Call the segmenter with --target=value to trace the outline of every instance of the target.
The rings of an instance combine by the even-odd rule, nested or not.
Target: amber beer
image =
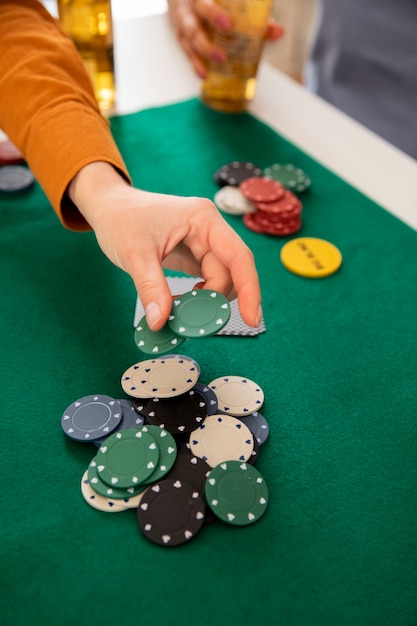
[[[111,0],[58,0],[58,11],[60,21],[65,32],[70,36],[81,55],[92,80],[96,97],[102,112],[109,112],[115,108],[116,93],[114,75],[113,44],[113,36],[111,6]]]
[[[209,72],[207,78],[203,81],[201,95],[203,102],[212,108],[228,112],[243,112],[255,95],[257,71],[264,43],[268,19],[271,12],[273,0],[216,0],[216,2],[232,16],[232,28],[227,32],[215,29],[210,29],[209,34],[211,39],[215,44],[224,49],[227,55],[227,61],[223,64],[218,64],[211,62],[208,68]]]

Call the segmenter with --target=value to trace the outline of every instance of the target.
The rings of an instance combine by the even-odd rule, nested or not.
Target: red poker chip
[[[243,222],[248,228],[254,232],[276,236],[287,236],[295,233],[299,231],[302,225],[301,219],[297,219],[293,220],[287,224],[280,223],[274,224],[265,220],[260,221],[256,214],[246,214],[243,218]]]
[[[300,213],[293,215],[280,215],[270,214],[266,212],[260,211],[255,212],[257,213],[252,214],[254,221],[262,227],[271,228],[275,228],[277,229],[289,226],[290,227],[298,223],[300,219]]]
[[[9,140],[5,138],[5,140],[0,141],[0,165],[13,165],[22,163],[24,160],[23,156],[16,146]]]
[[[241,182],[240,189],[245,197],[251,201],[256,203],[259,202],[273,202],[278,200],[284,196],[285,192],[285,188],[278,181],[264,177],[253,177]]]
[[[267,219],[272,223],[284,221],[287,221],[298,218],[302,212],[302,205],[300,204],[293,209],[289,211],[275,212],[270,212],[259,209],[257,210],[257,214],[262,217]]]
[[[291,228],[298,225],[301,219],[297,218],[290,220],[271,221],[267,218],[265,218],[258,216],[256,220],[260,227],[264,228],[269,229],[281,230],[285,228]]]
[[[264,233],[263,227],[259,224],[255,218],[255,214],[245,214],[243,217],[243,222],[245,226],[254,232],[259,233]]]
[[[276,200],[269,202],[256,202],[255,204],[256,208],[265,211],[272,213],[279,213],[288,212],[293,210],[297,207],[301,207],[302,206],[300,201],[296,195],[289,191],[285,190],[283,195]]]

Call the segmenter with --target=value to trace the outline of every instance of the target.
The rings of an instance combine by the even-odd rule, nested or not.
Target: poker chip
[[[278,182],[272,179],[264,177],[253,177],[255,178],[250,178],[242,182],[239,187],[244,196],[249,200],[256,203],[261,202],[271,202],[276,201],[283,197],[285,191],[283,186]]]
[[[301,219],[297,218],[287,223],[282,222],[276,223],[261,217],[257,214],[248,214],[243,217],[243,221],[246,227],[253,231],[253,232],[275,236],[285,237],[294,234],[300,230],[302,226]]]
[[[119,430],[124,430],[132,428],[138,428],[143,425],[144,421],[144,417],[137,412],[134,405],[132,400],[124,399],[119,399],[118,401],[122,408],[122,424]]]
[[[245,226],[254,232],[275,236],[284,237],[295,233],[299,231],[302,225],[301,217],[302,205],[300,201],[296,195],[290,191],[286,190],[282,187],[283,191],[282,195],[275,200],[254,202],[256,209],[254,213],[243,215],[243,222]],[[270,179],[270,183],[273,184],[276,182]],[[259,181],[268,179],[258,179]]]
[[[122,430],[126,430],[132,428],[137,428],[144,424],[144,417],[138,413],[136,411],[132,401],[125,399],[118,399],[122,412],[122,416],[119,424],[113,432],[113,433]],[[106,440],[109,435],[106,435],[92,442],[98,447]]]
[[[188,452],[186,453],[178,454],[174,465],[167,477],[169,479],[174,481],[178,479],[191,485],[192,485],[199,494],[204,493],[204,485],[211,468],[204,460]]]
[[[193,387],[198,380],[198,370],[192,361],[185,358],[176,358],[167,359],[158,359],[142,361],[132,366],[125,371],[121,380],[121,384],[124,391],[129,395],[138,398],[152,398],[156,397],[160,398],[173,397],[184,393]]]
[[[259,445],[263,445],[269,437],[269,425],[267,421],[263,415],[258,412],[249,415],[238,417],[249,429],[253,434],[257,441]]]
[[[255,211],[255,207],[253,203],[249,201],[237,187],[229,186],[224,186],[214,195],[214,202],[220,211],[232,215],[243,215],[247,213],[251,213]]]
[[[218,404],[217,397],[213,390],[208,386],[198,382],[192,389],[196,391],[201,395],[202,395],[205,400],[206,404],[206,415],[213,415],[217,413],[218,409]]]
[[[108,485],[126,489],[143,483],[156,469],[160,454],[160,449],[153,436],[142,429],[132,429],[115,433],[108,438],[101,446],[97,455],[97,469],[100,479]]]
[[[263,170],[263,175],[281,183],[286,188],[297,193],[302,193],[309,189],[311,182],[310,178],[300,169],[291,164],[280,164],[276,163]]]
[[[142,484],[147,484],[158,481],[168,473],[174,464],[177,454],[177,448],[175,440],[172,436],[166,429],[151,425],[144,425],[141,432],[146,432],[150,434],[158,444],[160,454],[158,463],[154,471],[148,478],[144,480]]]
[[[131,398],[132,405],[134,409],[137,414],[140,421],[140,423],[136,426],[139,427],[145,422],[145,416],[144,411],[146,407],[146,405],[149,400],[149,398]]]
[[[186,482],[194,487],[197,492],[205,498],[204,494],[205,488],[205,481],[211,469],[207,463],[198,457],[194,456],[188,451],[184,451],[178,455],[174,466],[167,477],[174,481],[179,480],[182,482]],[[205,515],[204,524],[211,523],[216,520],[216,516],[212,512],[205,501]]]
[[[171,358],[184,359],[188,361],[194,365],[195,366],[199,376],[200,376],[201,372],[201,368],[198,362],[192,358],[190,356],[176,353],[170,353],[172,354],[167,354],[160,358],[168,359]]]
[[[297,238],[288,242],[282,247],[280,255],[284,267],[295,274],[309,278],[321,278],[326,277],[336,272],[340,267],[342,263],[342,255],[338,248],[326,240],[310,237]]]
[[[181,295],[174,299],[171,313],[168,319],[168,324],[172,331],[182,337],[203,337],[213,335],[223,328],[227,323],[230,317],[230,304],[226,298],[221,294],[215,291],[203,289],[191,291]]]
[[[14,193],[25,190],[32,186],[35,181],[35,179],[31,171],[25,167],[20,165],[7,165],[0,168],[0,191],[7,193]]]
[[[87,474],[89,483],[91,487],[95,492],[104,497],[114,500],[122,500],[126,503],[132,498],[134,498],[144,491],[147,485],[140,485],[124,489],[109,485],[102,481],[98,469],[99,463],[96,455],[91,461],[88,467]]]
[[[123,500],[118,500],[101,495],[95,491],[91,486],[88,479],[88,470],[86,470],[81,480],[81,492],[85,500],[91,507],[104,512],[114,513],[124,511],[128,508]]]
[[[257,412],[262,407],[264,400],[264,394],[259,385],[250,379],[237,376],[227,376],[215,379],[208,385],[214,392],[217,396],[219,411],[230,415],[238,417]]]
[[[138,348],[143,352],[149,354],[162,354],[176,348],[184,342],[185,338],[179,336],[173,332],[167,324],[161,329],[157,331],[154,331],[150,329],[146,321],[146,317],[144,315],[134,330],[134,341]]]
[[[258,210],[281,217],[293,217],[301,214],[302,204],[296,195],[285,189],[283,196],[277,200],[270,202],[257,202],[256,207]]]
[[[188,542],[194,538],[201,528],[204,522],[206,504],[204,498],[189,484],[178,479],[174,481],[166,479],[149,487],[145,492],[137,510],[137,518],[140,529],[147,539],[157,544],[167,546],[177,546]]]
[[[171,434],[184,434],[189,433],[202,424],[207,415],[205,398],[197,392],[193,388],[184,394],[167,399],[153,398],[147,404],[145,410],[145,415],[148,422],[155,425],[162,426],[168,430]]]
[[[229,415],[213,415],[207,417],[201,426],[190,434],[189,444],[192,453],[205,461],[212,467],[223,461],[230,460],[236,460],[247,461],[249,458],[253,449],[253,436],[249,429],[238,419]]]
[[[0,165],[14,165],[22,163],[24,160],[23,156],[19,149],[8,139],[0,140]]]
[[[77,400],[67,407],[61,419],[61,425],[64,431],[71,439],[88,442],[110,434],[117,428],[122,418],[122,410],[118,401],[111,397],[106,395],[90,395]]]
[[[253,442],[253,449],[249,458],[246,462],[254,466],[256,462],[257,462],[259,454],[259,444],[256,438],[252,432]]]
[[[216,183],[221,186],[239,186],[241,182],[251,177],[263,176],[262,169],[253,163],[252,162],[234,161],[224,165],[215,172],[213,176]]]
[[[217,517],[230,524],[242,526],[251,524],[259,520],[265,513],[268,503],[268,489],[262,476],[258,470],[247,463],[236,461],[228,461],[219,464],[212,469],[205,484],[205,494],[208,505]]]

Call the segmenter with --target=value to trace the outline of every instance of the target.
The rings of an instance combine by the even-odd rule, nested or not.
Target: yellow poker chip
[[[288,270],[300,276],[311,278],[319,278],[326,277],[336,272],[340,267],[342,263],[342,254],[336,246],[325,240],[319,238],[307,237],[302,237],[293,239],[285,244],[281,250],[281,261]]]

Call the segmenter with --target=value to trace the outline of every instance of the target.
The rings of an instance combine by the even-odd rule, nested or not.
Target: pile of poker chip
[[[30,170],[24,164],[24,160],[23,156],[16,146],[4,135],[0,136],[0,192],[8,193],[16,193],[28,189],[34,184],[35,180],[34,176]]]
[[[281,164],[275,163],[263,169],[251,162],[234,161],[224,165],[214,173],[214,179],[221,188],[215,195],[214,201],[219,210],[234,215],[242,215],[244,224],[254,232],[276,236],[284,237],[298,232],[302,226],[302,204],[298,196],[309,189],[311,182],[307,175],[300,169],[291,164]]]
[[[264,393],[257,383],[247,378],[233,375],[219,377],[206,384],[201,381],[200,365],[190,357],[178,353],[146,359],[131,366],[121,375],[121,386],[127,397],[119,400],[106,395],[91,395],[78,399],[66,408],[61,418],[61,426],[67,436],[78,442],[94,444],[95,453],[81,479],[81,492],[86,502],[98,510],[115,513],[135,509],[139,529],[147,539],[162,546],[177,546],[187,543],[200,533],[206,524],[216,520],[236,526],[250,525],[262,517],[268,505],[268,489],[262,474],[254,467],[259,455],[259,450],[269,436],[269,425],[260,411],[264,402]]]

